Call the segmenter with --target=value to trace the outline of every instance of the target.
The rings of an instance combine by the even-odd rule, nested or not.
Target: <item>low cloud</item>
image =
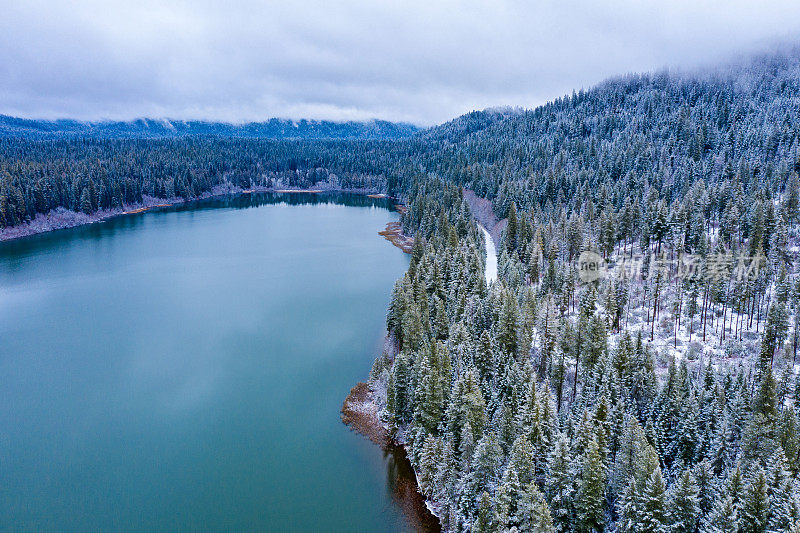
[[[320,2],[103,1],[57,2],[29,0],[5,7],[0,23],[0,113],[36,118],[125,119],[140,117],[219,120],[237,122],[279,117],[341,120],[379,118],[431,125],[472,110],[505,105],[530,107],[617,74],[669,67],[692,67],[709,64],[796,38],[800,31],[800,4],[796,2],[712,2],[590,1],[496,2],[364,1]]]

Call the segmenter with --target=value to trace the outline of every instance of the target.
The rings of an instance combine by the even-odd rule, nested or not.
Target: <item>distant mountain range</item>
[[[274,118],[267,121],[236,124],[218,122],[141,119],[126,122],[118,121],[87,122],[72,120],[57,120],[53,121],[16,118],[0,114],[0,137],[43,139],[83,137],[104,138],[139,138],[143,139],[176,138],[196,136],[297,140],[323,140],[368,139],[388,140],[407,138],[419,130],[412,124],[374,120],[363,122],[341,122],[306,120],[295,121]]]

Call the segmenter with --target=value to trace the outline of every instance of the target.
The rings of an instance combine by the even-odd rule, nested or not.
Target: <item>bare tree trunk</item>
[[[677,308],[677,311],[675,331],[674,345],[677,349],[677,333],[680,326],[681,311],[682,303],[682,293],[680,290],[678,291],[679,297]]]
[[[574,402],[576,398],[577,390],[578,371],[579,363],[579,352],[576,352],[575,363],[574,381],[573,386],[573,390],[572,401]]]
[[[705,342],[706,338],[707,314],[708,287],[705,287],[704,294],[702,310],[702,315],[701,319],[703,327],[703,342]]]

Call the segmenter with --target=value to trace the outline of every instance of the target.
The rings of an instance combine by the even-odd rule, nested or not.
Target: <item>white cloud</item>
[[[733,1],[658,2],[647,0],[590,1],[493,2],[340,0],[310,2],[99,0],[68,2],[28,0],[5,7],[0,22],[0,113],[42,118],[127,119],[140,116],[237,121],[266,119],[270,117],[340,119],[386,118],[432,125],[473,109],[504,105],[533,106],[614,75],[669,66],[697,66],[797,36],[800,29],[800,2]]]

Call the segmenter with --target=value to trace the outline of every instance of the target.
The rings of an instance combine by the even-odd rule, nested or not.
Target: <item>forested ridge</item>
[[[146,140],[114,140],[90,138],[37,141],[14,138],[0,138],[0,227],[12,226],[32,220],[39,214],[60,208],[87,213],[142,202],[144,197],[192,199],[223,185],[246,189],[254,187],[307,187],[324,182],[344,188],[363,188],[386,189],[388,180],[382,175],[381,160],[371,155],[397,141],[376,141],[369,143],[323,141],[315,142],[251,140],[210,137],[199,138]],[[351,169],[337,177],[333,169]]]
[[[402,195],[408,207],[401,224],[415,242],[408,273],[395,284],[386,324],[394,348],[376,359],[370,380],[391,431],[407,446],[423,492],[448,531],[799,532],[800,382],[796,357],[800,323],[800,280],[797,257],[800,238],[800,49],[790,49],[706,72],[631,75],[609,81],[532,110],[478,111],[400,141],[272,141],[215,137],[150,140],[79,138],[54,140],[0,139],[0,227],[23,223],[57,207],[87,212],[150,198],[195,197],[216,187],[331,187],[371,189]],[[463,197],[462,187],[490,200],[496,216],[507,220],[499,245],[499,281],[486,285],[482,237]],[[601,275],[585,278],[580,259],[590,253],[605,265]]]
[[[418,128],[413,125],[376,120],[364,122],[340,122],[309,120],[297,121],[273,118],[267,121],[238,124],[218,122],[139,119],[131,121],[99,121],[91,122],[71,120],[44,120],[24,119],[0,115],[0,135],[36,139],[72,138],[78,137],[155,139],[206,136],[267,139],[396,139],[411,136]]]

